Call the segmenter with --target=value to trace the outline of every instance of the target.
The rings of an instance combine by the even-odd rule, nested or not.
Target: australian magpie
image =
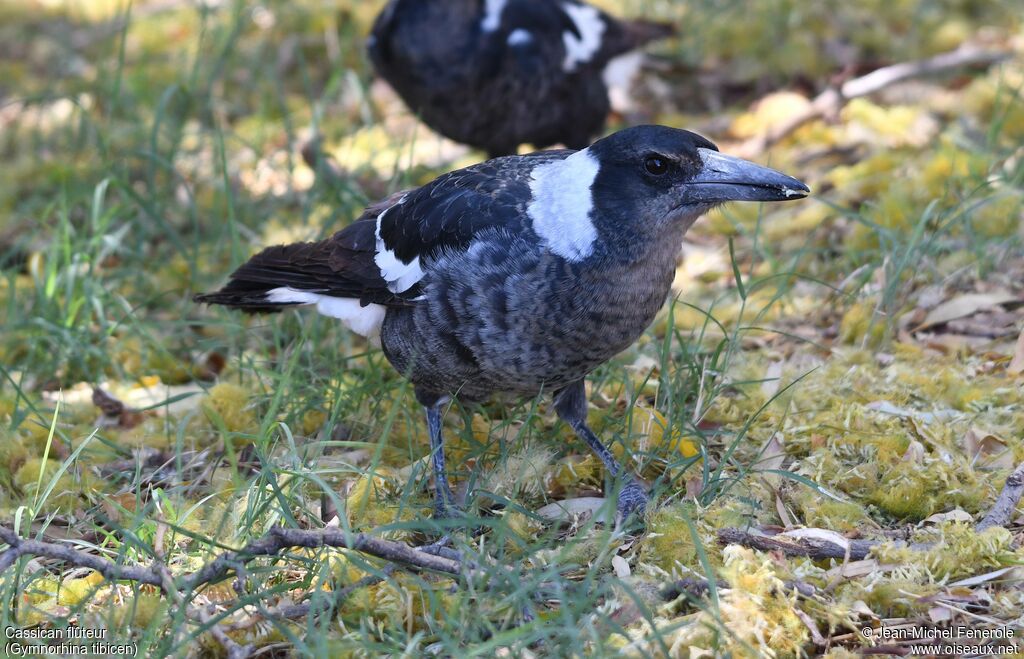
[[[515,153],[519,144],[529,143],[541,149],[559,143],[573,149],[582,149],[602,130],[610,107],[606,79],[634,73],[640,61],[635,50],[648,42],[673,34],[670,25],[640,20],[622,21],[578,0],[391,0],[376,20],[368,42],[369,55],[378,73],[393,86],[406,104],[432,128],[453,139],[485,150],[493,157]]]
[[[357,333],[378,338],[389,362],[413,383],[416,397],[426,410],[435,479],[436,515],[447,515],[454,500],[446,478],[441,428],[442,407],[450,400],[481,401],[498,392],[526,397],[552,392],[556,412],[594,450],[614,477],[623,469],[587,425],[584,376],[634,342],[652,321],[669,292],[683,235],[703,212],[726,201],[780,201],[804,198],[809,190],[800,180],[719,152],[713,143],[691,132],[660,126],[642,126],[623,130],[578,151],[562,150],[498,158],[446,174],[419,188],[400,193],[369,209],[355,222],[324,241],[269,247],[238,268],[221,291],[195,297],[197,301],[262,312],[305,304],[342,321]],[[643,508],[648,496],[637,481],[624,475],[617,508],[623,514]]]

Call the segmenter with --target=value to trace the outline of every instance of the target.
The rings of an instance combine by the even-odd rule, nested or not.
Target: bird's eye
[[[660,156],[650,156],[646,158],[644,165],[647,172],[654,176],[661,176],[667,173],[669,169],[668,161],[664,158]]]

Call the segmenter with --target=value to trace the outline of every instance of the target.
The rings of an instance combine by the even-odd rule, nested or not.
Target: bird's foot
[[[460,506],[456,503],[456,496],[446,481],[435,490],[434,509],[432,516],[434,520],[447,520],[460,519],[465,516],[464,512]]]
[[[645,488],[638,482],[631,478],[623,487],[619,493],[617,501],[617,509],[618,515],[621,520],[625,520],[632,515],[638,517],[642,517],[649,501],[649,497]]]

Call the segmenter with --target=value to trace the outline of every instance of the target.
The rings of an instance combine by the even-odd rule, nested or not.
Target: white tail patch
[[[339,319],[352,331],[369,338],[379,335],[387,308],[378,304],[369,304],[363,307],[358,299],[328,296],[311,291],[306,291],[285,287],[269,290],[266,294],[267,301],[271,303],[282,304],[315,305],[319,314]]]
[[[636,51],[611,59],[602,73],[602,77],[609,91],[609,97],[612,109],[623,114],[636,109],[632,96],[632,89],[642,67],[645,56],[642,52]]]
[[[377,219],[375,234],[376,238],[376,251],[374,259],[376,264],[380,270],[382,278],[388,283],[388,289],[394,293],[402,293],[409,289],[422,279],[424,274],[420,266],[420,261],[418,257],[407,263],[398,258],[394,251],[388,248],[384,240],[381,236],[381,228],[384,217],[390,210],[404,201],[404,196],[398,203],[382,212]]]
[[[563,32],[563,41],[566,53],[562,68],[567,72],[575,71],[578,66],[589,61],[600,50],[602,39],[606,26],[598,10],[591,6],[572,3],[566,3],[561,5],[575,25],[579,36],[570,31]]]
[[[587,148],[575,153],[564,159],[535,167],[531,174],[531,185],[532,199],[527,209],[534,231],[541,237],[552,252],[570,261],[579,261],[591,255],[597,236],[597,231],[590,217],[593,207],[591,187],[598,174],[600,165]]]

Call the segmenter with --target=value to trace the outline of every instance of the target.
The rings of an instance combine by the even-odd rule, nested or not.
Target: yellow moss
[[[876,302],[871,299],[854,303],[846,312],[841,320],[839,330],[839,338],[841,342],[848,344],[866,345],[868,347],[876,347],[881,344],[885,334],[885,319],[876,315]]]
[[[589,454],[581,458],[577,456],[571,456],[559,461],[554,470],[549,487],[550,493],[554,496],[574,495],[582,489],[593,490],[603,490],[604,478],[604,467],[596,456]]]
[[[876,198],[890,187],[893,182],[899,179],[895,172],[905,163],[905,156],[892,150],[884,150],[853,165],[837,167],[830,171],[826,177],[826,181],[834,185],[845,198],[857,200]]]
[[[957,460],[951,464],[939,458],[927,456],[923,465],[912,461],[900,461],[890,465],[880,467],[876,484],[866,492],[867,500],[891,516],[903,520],[918,521],[933,514],[959,506],[970,512],[977,511],[991,488],[987,481],[980,479],[967,460]]]
[[[111,622],[110,627],[116,629],[133,629],[138,630],[145,629],[154,624],[163,621],[167,612],[167,603],[159,594],[141,593],[137,597],[127,599],[123,604],[111,610]]]
[[[647,534],[640,546],[640,562],[654,565],[671,574],[677,574],[682,572],[681,568],[693,568],[698,565],[696,545],[691,530],[691,524],[695,524],[694,507],[687,503],[677,503],[659,509],[649,515],[647,522]]]
[[[745,139],[760,135],[771,129],[808,110],[810,102],[806,97],[798,93],[789,91],[783,91],[770,94],[758,102],[751,112],[745,113],[735,118],[730,127],[730,133],[735,137]]]
[[[323,427],[327,420],[327,414],[323,410],[317,409],[306,410],[301,421],[301,429],[304,435],[309,436],[313,436]]]
[[[979,235],[988,238],[1007,238],[1017,234],[1022,225],[1022,213],[1024,213],[1021,197],[1014,195],[1008,194],[990,200],[973,210],[970,216],[972,230]]]
[[[822,494],[810,488],[802,487],[794,498],[795,503],[805,525],[812,527],[824,528],[841,532],[851,531],[862,528],[869,518],[866,509],[851,501],[838,501]]]
[[[742,547],[731,545],[723,550],[725,563],[721,574],[730,587],[721,592],[717,616],[704,609],[697,616],[696,623],[683,629],[677,642],[682,647],[688,646],[711,647],[717,641],[718,652],[736,657],[759,657],[798,656],[809,639],[807,627],[796,614],[796,595],[785,588],[782,581],[773,570],[771,558]]]
[[[679,428],[675,426],[670,433],[666,433],[669,424],[663,415],[655,409],[638,405],[633,407],[630,415],[629,430],[630,435],[636,437],[633,446],[634,450],[645,452],[657,452],[664,455],[668,455],[670,460],[675,460],[680,456],[685,459],[700,456],[700,444],[698,439],[684,437]]]
[[[207,395],[201,403],[202,408],[210,422],[217,428],[221,422],[229,432],[249,433],[256,432],[257,422],[251,406],[250,392],[243,387],[230,383],[220,383],[210,389]]]
[[[915,129],[923,116],[923,110],[909,106],[880,106],[864,98],[857,98],[850,101],[842,110],[841,117],[844,121],[856,124],[874,138],[878,139],[891,147],[902,146],[917,141],[921,131]]]
[[[928,546],[926,550],[911,550],[888,543],[881,545],[873,553],[882,562],[921,567],[936,580],[948,578],[955,579],[1018,563],[1020,559],[1013,550],[1013,536],[1005,527],[995,526],[978,533],[972,524],[957,522],[945,522],[935,526],[919,530],[911,541]]]
[[[85,577],[73,579],[67,579],[61,582],[57,599],[59,605],[75,606],[88,599],[94,598],[104,582],[103,576],[98,572],[93,572]]]

